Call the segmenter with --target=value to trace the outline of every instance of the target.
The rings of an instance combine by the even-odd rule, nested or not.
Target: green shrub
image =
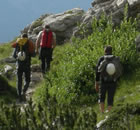
[[[13,48],[11,47],[11,43],[7,43],[0,45],[0,54],[1,52],[0,56],[0,60],[6,57],[8,57],[12,55]]]
[[[4,77],[0,75],[0,103],[2,100],[5,104],[9,104],[7,103],[13,102],[13,100],[15,100],[17,96],[16,92],[16,88],[14,86],[13,88],[13,84],[12,86],[10,82],[9,84],[9,80],[8,80]]]
[[[111,21],[111,19],[109,20],[103,15],[100,20],[98,20],[94,18],[92,24],[93,32],[91,35],[84,39],[78,39],[74,38],[73,37],[71,45],[70,42],[63,46],[58,46],[54,51],[54,59],[52,63],[52,67],[50,72],[47,73],[47,77],[52,81],[52,86],[50,86],[50,84],[45,85],[49,90],[49,92],[52,97],[55,95],[59,103],[65,104],[77,103],[82,102],[81,99],[83,100],[85,95],[85,104],[87,99],[92,102],[90,103],[95,103],[97,100],[97,94],[94,89],[95,73],[95,69],[98,58],[104,54],[104,46],[109,44],[112,45],[113,49],[113,54],[119,56],[124,69],[124,74],[131,72],[130,73],[139,67],[140,63],[140,62],[136,49],[134,42],[135,38],[138,34],[139,32],[136,31],[136,24],[137,26],[136,20],[132,22],[131,18],[127,20],[125,17],[119,27],[114,27]],[[86,98],[89,96],[89,99]],[[91,101],[91,97],[92,95],[92,99]],[[46,82],[48,82],[47,79]]]
[[[113,110],[109,115],[109,117],[106,123],[105,122],[106,127],[111,128],[107,130],[111,130],[113,129],[118,130],[126,130],[130,129],[128,130],[136,129],[140,128],[140,104],[138,103],[134,103],[136,104],[128,104],[117,106],[116,109]]]
[[[47,102],[47,107],[43,105],[40,105],[40,104],[37,106],[33,104],[32,100],[30,100],[25,108],[24,106],[22,110],[18,106],[14,104],[10,107],[6,106],[1,103],[0,106],[0,128],[4,130],[46,130],[46,129],[50,130],[55,129],[55,130],[64,129],[70,130],[85,129],[91,130],[95,127],[96,123],[96,115],[93,109],[91,108],[86,108],[81,111],[80,108],[78,111],[76,107],[77,106],[58,105],[55,100],[50,101],[52,102]]]
[[[31,27],[31,30],[37,27],[42,25],[43,23],[42,19],[36,19],[38,20],[34,21]]]

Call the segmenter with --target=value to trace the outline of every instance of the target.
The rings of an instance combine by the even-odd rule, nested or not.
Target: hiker
[[[12,47],[15,48],[14,51],[13,56],[16,60],[17,77],[17,93],[19,97],[19,101],[22,102],[20,101],[26,100],[25,97],[26,92],[29,86],[30,82],[31,68],[30,70],[31,62],[31,55],[32,57],[35,51],[35,49],[34,45],[31,40],[28,39],[28,35],[26,34],[22,34],[20,39],[19,37],[16,42],[12,44]],[[25,81],[24,83],[24,87],[22,90],[22,84],[23,80],[22,82],[23,72],[24,74]]]
[[[108,94],[107,99],[108,106],[108,110],[106,111],[110,111],[113,105],[113,102],[116,89],[118,79],[119,79],[122,73],[122,67],[120,63],[119,57],[112,55],[112,47],[109,45],[104,48],[104,56],[100,57],[96,67],[96,75],[95,88],[98,93],[99,91],[99,104],[101,112],[104,113],[105,105],[106,92]]]
[[[36,51],[37,55],[39,52],[39,57],[41,61],[41,65],[42,73],[45,74],[50,68],[50,64],[52,60],[53,49],[55,48],[56,44],[56,36],[54,32],[52,32],[49,25],[46,25],[44,29],[38,34],[36,42]],[[40,47],[40,52],[39,50]]]

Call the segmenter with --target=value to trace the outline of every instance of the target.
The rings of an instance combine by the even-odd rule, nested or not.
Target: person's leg
[[[17,93],[20,99],[21,99],[22,87],[22,79],[23,71],[19,70],[17,70]]]
[[[101,112],[104,113],[105,108],[105,104],[104,101],[105,103],[106,91],[106,85],[102,83],[101,84],[101,85],[99,89],[99,104]]]
[[[43,75],[45,72],[45,66],[46,68],[45,63],[46,51],[46,49],[45,48],[41,48],[40,51],[40,56],[41,64],[41,68]]]
[[[108,112],[110,112],[112,108],[111,104],[109,107],[108,105]]]
[[[23,92],[23,94],[25,94],[29,86],[31,78],[30,76],[31,74],[30,68],[28,69],[24,72],[25,74],[25,82]]]
[[[47,63],[46,70],[47,71],[51,70],[50,69],[50,62],[52,62],[48,59],[46,59],[46,65]]]
[[[46,63],[47,64],[46,71],[49,71],[50,67],[50,64],[52,60],[52,53],[53,49],[49,48],[47,50]]]
[[[116,83],[111,83],[110,85],[109,83],[108,90],[108,111],[111,111],[113,105],[114,97],[116,89]]]
[[[43,57],[41,57],[41,67],[42,73],[45,73],[45,58]]]
[[[104,102],[101,102],[100,105],[100,109],[101,113],[104,113],[104,108],[105,110],[104,106],[105,106]]]

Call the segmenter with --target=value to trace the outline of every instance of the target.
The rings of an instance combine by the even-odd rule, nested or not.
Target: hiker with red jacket
[[[50,68],[50,63],[52,60],[53,47],[54,49],[56,45],[56,36],[54,32],[52,32],[49,25],[46,25],[44,29],[38,34],[36,42],[36,53],[39,53],[39,56],[41,60],[41,65],[42,73],[45,74],[47,70],[48,71]],[[40,47],[40,51],[38,50]]]
[[[30,69],[31,63],[31,58],[33,55],[35,51],[35,49],[34,45],[32,41],[28,39],[28,35],[26,34],[22,34],[20,39],[19,37],[16,42],[12,44],[12,47],[15,48],[14,51],[13,56],[16,60],[17,77],[17,93],[19,97],[19,101],[21,102],[21,101],[25,100],[25,95],[30,83],[31,67]],[[24,72],[25,80],[24,87],[22,90],[22,80],[23,74]]]

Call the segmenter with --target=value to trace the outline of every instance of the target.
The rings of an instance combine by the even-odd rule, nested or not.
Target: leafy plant
[[[93,103],[97,101],[97,94],[94,89],[95,74],[95,70],[97,61],[100,56],[104,55],[104,46],[110,44],[113,48],[113,54],[119,56],[124,70],[124,74],[134,71],[134,69],[137,69],[140,64],[139,56],[138,56],[134,42],[135,38],[138,34],[136,27],[136,21],[132,21],[131,18],[129,19],[124,18],[122,22],[119,27],[114,27],[111,19],[107,19],[105,15],[102,15],[101,19],[97,20],[98,19],[94,18],[92,23],[93,33],[89,36],[83,40],[74,38],[72,40],[72,44],[68,43],[63,46],[58,46],[54,51],[54,59],[52,65],[51,71],[46,74],[52,82],[52,86],[49,85],[51,84],[47,84],[43,87],[47,87],[51,97],[56,96],[56,100],[61,104],[68,104],[83,103],[87,103],[89,100]]]

